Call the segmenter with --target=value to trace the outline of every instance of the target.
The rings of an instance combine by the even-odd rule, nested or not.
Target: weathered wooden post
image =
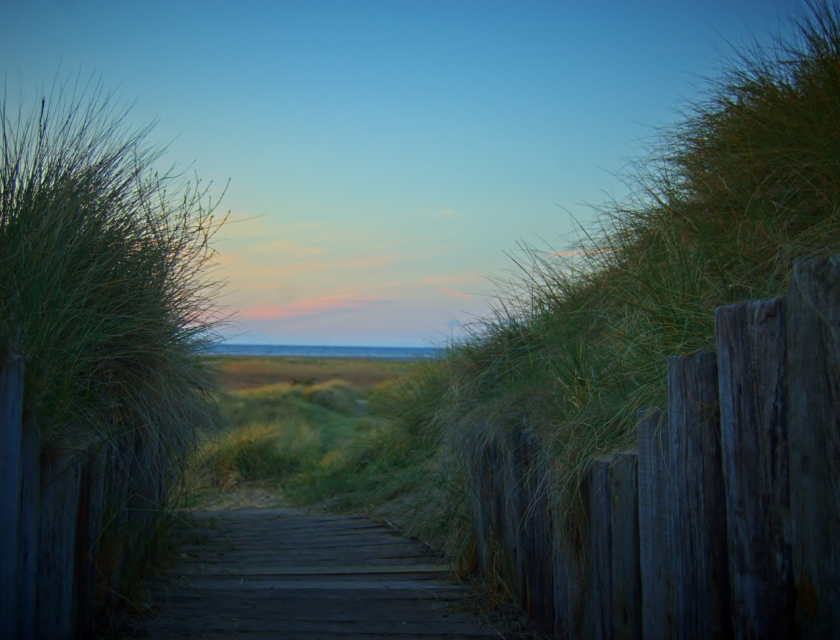
[[[76,560],[77,611],[77,634],[79,638],[90,637],[97,610],[97,595],[94,589],[98,580],[97,569],[100,534],[102,530],[102,519],[104,500],[106,449],[99,446],[85,462],[82,474],[78,508],[77,556]]]
[[[488,577],[492,564],[492,555],[491,551],[493,527],[491,514],[489,513],[491,497],[492,481],[492,473],[489,446],[483,449],[474,464],[472,482],[473,495],[472,500],[476,539],[476,562],[479,573]]]
[[[638,484],[640,571],[642,598],[642,636],[647,640],[669,640],[675,637],[673,610],[674,606],[674,576],[672,546],[674,542],[673,501],[673,482],[670,465],[670,439],[667,416],[659,411],[639,412],[637,427],[638,457]]]
[[[785,299],[774,299],[720,307],[716,310],[716,337],[719,371],[722,450],[727,508],[727,529],[732,601],[733,630],[736,638],[766,640],[793,638],[795,629],[794,594],[791,563],[789,458],[788,445],[785,313]]]
[[[613,606],[611,511],[612,502],[610,490],[610,464],[613,456],[599,456],[593,460],[587,474],[588,514],[588,548],[587,581],[585,595],[585,612],[584,637],[588,640],[607,640],[612,638],[612,604]]]
[[[537,447],[535,437],[527,433],[521,433],[519,451],[526,469],[525,480],[525,496],[527,496],[527,507],[524,528],[524,535],[526,550],[526,570],[528,601],[528,612],[548,631],[553,630],[554,616],[552,557],[553,553],[553,531],[546,488],[535,458]]]
[[[509,581],[521,606],[527,611],[528,607],[527,553],[524,528],[528,499],[526,493],[527,462],[524,458],[521,446],[521,433],[510,433],[505,437],[503,478],[505,483],[502,489],[503,505],[503,520],[502,524],[503,542]]]
[[[638,492],[638,474],[637,451],[615,453],[610,466],[611,530],[612,552],[612,637],[617,640],[639,640],[642,636],[642,616]]]
[[[674,617],[676,638],[718,639],[724,640],[732,636],[727,548],[726,509],[721,454],[716,358],[714,354],[701,354],[685,357],[673,357],[668,359],[670,464],[673,480],[674,566]]]
[[[4,638],[16,638],[19,634],[18,624],[19,586],[16,582],[19,563],[20,531],[20,514],[22,482],[22,454],[23,358],[17,356],[0,366],[0,488],[0,512],[2,516],[0,520],[0,636]]]
[[[23,640],[33,640],[35,636],[37,597],[37,572],[39,552],[41,472],[41,451],[42,445],[38,426],[34,419],[30,417],[24,425],[22,444],[22,481],[20,516],[20,540],[18,570],[18,639]]]
[[[554,627],[554,636],[563,640],[584,640],[583,629],[584,607],[584,569],[580,555],[581,550],[577,548],[577,541],[568,539],[561,535],[556,535],[554,541],[553,565],[554,605],[555,618]]]
[[[792,551],[793,574],[796,591],[796,624],[799,637],[804,640],[840,637],[840,257],[801,260],[794,268],[785,307],[788,377],[788,408],[787,419],[790,453],[791,514],[794,527]]]
[[[60,640],[75,638],[76,628],[76,541],[81,469],[80,461],[71,456],[54,454],[43,457],[42,466],[42,478],[38,567],[37,576],[37,604],[36,637]]]

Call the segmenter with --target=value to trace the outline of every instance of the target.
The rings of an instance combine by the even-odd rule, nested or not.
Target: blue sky
[[[792,0],[687,0],[678,2],[437,0],[178,1],[3,0],[0,58],[10,102],[50,89],[56,77],[94,74],[133,106],[129,119],[137,125],[158,120],[151,139],[170,144],[166,162],[177,162],[217,188],[230,181],[222,206],[235,222],[219,233],[217,275],[229,281],[221,302],[238,315],[234,341],[289,344],[423,345],[442,340],[486,309],[492,277],[505,277],[515,266],[508,255],[522,241],[566,249],[577,221],[591,223],[589,206],[624,192],[617,174],[655,128],[673,121],[680,99],[691,99],[701,78],[714,74],[726,45],[779,29],[803,3]]]

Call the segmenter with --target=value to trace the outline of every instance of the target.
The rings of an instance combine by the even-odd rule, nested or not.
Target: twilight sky
[[[575,218],[586,225],[605,193],[623,194],[617,173],[654,128],[673,121],[679,100],[692,97],[700,78],[714,73],[724,44],[777,30],[802,3],[797,0],[340,0],[212,1],[0,0],[0,59],[9,103],[50,90],[55,77],[100,75],[103,86],[134,105],[128,120],[138,126],[158,119],[151,139],[170,143],[165,162],[177,162],[220,188],[231,180],[222,208],[237,222],[220,231],[218,276],[229,280],[222,302],[238,315],[234,343],[362,345],[426,345],[443,340],[484,309],[493,287],[486,277],[503,277],[515,267],[509,255],[520,240],[562,250],[570,244]]]

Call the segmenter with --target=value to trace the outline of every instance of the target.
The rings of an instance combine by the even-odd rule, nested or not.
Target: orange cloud
[[[421,280],[421,284],[434,285],[451,284],[468,283],[478,281],[482,277],[471,274],[467,275],[459,275],[436,277],[426,277]]]
[[[368,308],[373,306],[395,302],[384,298],[368,297],[359,298],[348,295],[332,295],[300,300],[285,304],[266,305],[242,309],[239,314],[239,319],[256,320],[286,320],[296,318],[330,314]]]
[[[437,292],[442,294],[447,295],[466,298],[471,298],[474,296],[471,294],[465,293],[445,287],[440,288],[436,289]]]

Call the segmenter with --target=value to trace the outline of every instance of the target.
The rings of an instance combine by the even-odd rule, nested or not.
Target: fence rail
[[[786,297],[719,307],[716,313],[716,354],[698,354],[668,359],[668,411],[639,412],[637,450],[594,459],[586,477],[587,526],[581,554],[556,532],[544,497],[535,497],[531,434],[512,434],[490,444],[473,471],[479,566],[486,573],[501,571],[527,611],[558,639],[668,638],[808,639],[840,637],[840,258],[797,262]]]

